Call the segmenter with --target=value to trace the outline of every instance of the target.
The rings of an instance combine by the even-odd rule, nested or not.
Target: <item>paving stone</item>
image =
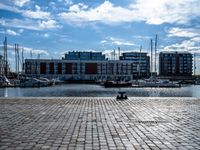
[[[196,98],[144,98],[140,97],[136,98],[130,98],[124,101],[117,101],[113,98],[106,97],[100,98],[87,97],[87,98],[70,97],[68,98],[7,98],[0,99],[0,150],[4,150],[30,149],[37,150],[41,149],[60,150],[71,149],[75,150],[102,149],[117,149],[121,150],[128,149],[132,150],[137,149],[199,149],[200,145],[200,100]]]

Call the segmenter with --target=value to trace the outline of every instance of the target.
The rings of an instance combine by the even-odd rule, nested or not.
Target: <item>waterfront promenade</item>
[[[0,99],[0,150],[4,149],[8,150],[15,149],[19,150],[26,149],[43,149],[60,150],[71,149],[81,150],[100,149],[104,150],[109,149],[120,149],[118,150],[129,149],[131,150],[136,149],[178,149],[182,150],[187,149],[200,149],[200,99],[192,98],[140,98],[130,98],[124,101],[116,101],[115,98],[103,97],[96,98],[90,97],[81,98],[71,97],[66,98],[14,98]]]

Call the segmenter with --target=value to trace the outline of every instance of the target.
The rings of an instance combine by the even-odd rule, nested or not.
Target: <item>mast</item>
[[[17,75],[18,80],[19,78],[19,45],[17,44],[15,44],[15,63],[16,63],[15,68]]]
[[[24,50],[23,47],[21,52],[23,52],[21,54],[22,58],[21,63],[22,61],[22,71],[24,71]]]
[[[15,70],[17,74],[17,44],[15,44]]]
[[[155,42],[155,74],[157,71],[156,65],[156,61],[157,49],[157,35],[156,33]]]
[[[120,48],[119,46],[118,49],[118,54],[119,56],[118,56],[120,60]]]
[[[153,64],[153,51],[152,53],[153,49],[153,42],[151,38],[151,47],[150,45],[151,51],[151,64],[150,69],[151,67],[150,71],[151,69],[151,76],[152,78],[152,74],[153,68],[152,70]]]
[[[17,68],[18,80],[19,78],[19,44],[17,44]]]
[[[30,50],[30,56],[32,60],[32,54],[33,56],[32,50]]]
[[[3,43],[4,47],[4,73],[7,78],[8,72],[8,67],[7,54],[7,38],[5,35],[5,39]]]
[[[115,59],[115,48],[114,50],[114,61]]]

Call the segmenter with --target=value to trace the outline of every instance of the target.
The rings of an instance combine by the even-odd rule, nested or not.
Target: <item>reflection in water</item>
[[[50,87],[32,88],[1,88],[0,91],[0,97],[39,97],[37,96],[45,97],[52,96],[59,97],[57,96],[65,97],[76,96],[80,97],[84,96],[95,97],[115,96],[117,95],[119,90],[122,90],[126,92],[128,96],[135,97],[200,97],[200,93],[198,91],[200,90],[200,86],[190,86],[178,88],[120,88],[122,89],[116,88],[105,88],[99,85],[89,84],[67,84],[63,85],[58,85]]]
[[[149,93],[148,96],[151,97],[160,97],[160,92],[157,91],[159,90],[153,89],[151,90],[149,90],[148,93]]]
[[[5,92],[3,93],[5,93],[4,97],[8,97],[8,90],[9,89],[5,88]]]

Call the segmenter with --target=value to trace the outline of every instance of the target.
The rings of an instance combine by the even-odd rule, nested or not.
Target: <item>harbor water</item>
[[[132,97],[200,97],[200,85],[190,85],[184,86],[180,88],[105,88],[102,86],[94,84],[64,84],[60,85],[57,85],[49,87],[31,88],[0,88],[0,97],[116,97],[119,91],[125,91],[127,95],[127,96]]]

